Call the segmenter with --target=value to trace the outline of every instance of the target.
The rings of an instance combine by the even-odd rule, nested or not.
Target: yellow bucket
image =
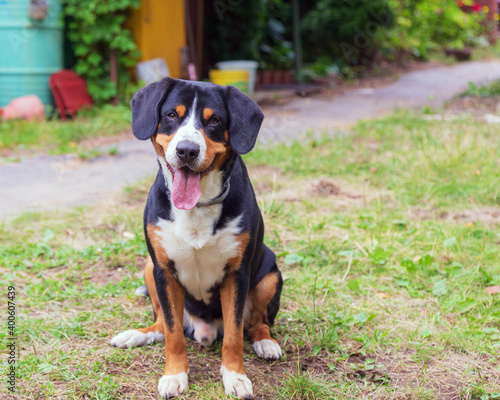
[[[234,86],[244,93],[248,93],[248,84],[250,76],[250,72],[247,70],[209,70],[209,77],[211,82],[220,85],[226,86],[230,85]]]

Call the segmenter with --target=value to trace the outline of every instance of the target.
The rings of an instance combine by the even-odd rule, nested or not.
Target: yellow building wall
[[[175,78],[180,78],[181,74],[181,48],[186,45],[186,34],[184,4],[184,0],[142,0],[139,8],[133,11],[131,16],[127,22],[127,26],[131,29],[134,38],[141,52],[141,62],[155,58],[164,58],[170,71],[171,76]]]

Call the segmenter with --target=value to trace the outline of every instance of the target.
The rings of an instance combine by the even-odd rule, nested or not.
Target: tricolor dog
[[[165,341],[165,371],[158,384],[159,395],[167,398],[179,395],[187,391],[189,366],[186,351],[185,334],[205,347],[223,337],[221,373],[226,393],[248,399],[253,397],[252,383],[246,375],[243,363],[243,336],[247,334],[257,355],[265,359],[278,359],[282,354],[280,347],[270,334],[270,328],[278,311],[283,281],[273,252],[263,244],[264,227],[262,217],[241,155],[249,152],[254,146],[264,116],[257,104],[234,87],[223,87],[209,83],[191,82],[167,78],[139,90],[131,100],[133,133],[140,140],[151,140],[157,155],[160,168],[149,194],[144,214],[144,230],[150,256],[145,268],[145,281],[155,312],[155,323],[147,328],[124,331],[113,338],[110,344],[123,348],[146,345],[156,341]]]

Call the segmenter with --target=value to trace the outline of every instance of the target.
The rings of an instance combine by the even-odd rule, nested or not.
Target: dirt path
[[[308,131],[333,134],[340,129],[350,126],[360,120],[379,117],[398,109],[418,108],[428,105],[434,107],[442,104],[468,88],[468,83],[484,84],[494,80],[500,79],[500,60],[489,62],[471,62],[411,72],[401,76],[399,80],[386,86],[374,89],[364,88],[349,91],[330,100],[317,98],[305,99],[299,98],[282,107],[268,110],[264,126],[261,131],[261,139],[266,140],[285,141],[292,136]]]
[[[284,141],[308,131],[332,134],[363,119],[381,116],[399,108],[409,108],[440,105],[467,88],[469,81],[479,85],[500,78],[500,60],[487,62],[471,62],[413,72],[402,75],[399,80],[384,87],[373,89],[366,88],[353,90],[330,99],[318,98],[299,98],[281,107],[270,107],[265,109],[266,118],[260,133],[260,141]],[[20,163],[0,165],[0,219],[31,210],[62,208],[85,204],[118,193],[124,186],[156,173],[157,165],[150,141],[142,142],[132,139],[118,144],[118,156],[101,156],[86,162],[73,155],[57,156],[39,156],[28,159]]]

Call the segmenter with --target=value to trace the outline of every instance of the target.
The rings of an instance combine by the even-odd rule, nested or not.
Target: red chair
[[[49,79],[49,85],[53,94],[56,106],[58,108],[62,120],[66,121],[68,112],[72,118],[82,107],[90,107],[93,105],[93,101],[87,90],[87,85],[84,79],[79,76],[74,72],[70,70],[62,70],[62,71],[52,74]]]

